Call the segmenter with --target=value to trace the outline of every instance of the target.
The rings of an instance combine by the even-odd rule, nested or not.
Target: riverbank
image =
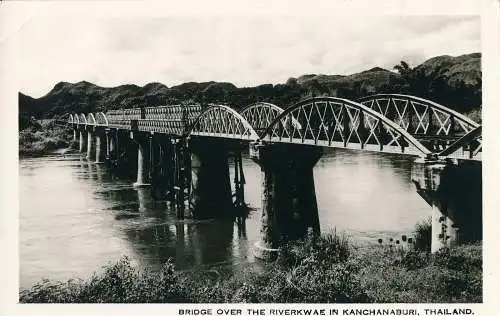
[[[76,149],[77,143],[72,141],[72,132],[70,128],[56,125],[53,120],[43,120],[39,121],[33,121],[25,128],[19,131],[19,157],[39,157],[53,152],[57,150],[67,148],[71,150]]]
[[[270,263],[263,271],[246,270],[237,274],[224,273],[224,269],[205,271],[176,271],[173,262],[167,262],[160,271],[153,272],[132,266],[127,258],[104,268],[87,280],[73,280],[62,282],[45,280],[20,293],[20,303],[56,302],[60,303],[79,302],[136,303],[159,302],[228,303],[290,303],[347,302],[426,303],[461,303],[482,302],[482,248],[480,244],[465,245],[431,254],[423,251],[405,250],[402,245],[381,245],[374,247],[355,248],[342,236],[328,235],[318,238],[311,237],[305,240],[287,245],[274,263]]]

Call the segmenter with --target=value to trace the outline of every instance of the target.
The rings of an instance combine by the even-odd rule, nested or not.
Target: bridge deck
[[[481,160],[481,138],[480,125],[462,115],[434,102],[410,96],[385,94],[372,96],[361,99],[359,103],[348,100],[330,97],[311,98],[288,107],[286,111],[272,104],[260,102],[244,108],[239,113],[227,106],[211,106],[205,109],[196,104],[111,110],[106,113],[71,114],[66,122],[76,127],[87,128],[87,127],[135,131],[180,136],[218,137],[222,138],[297,144],[313,146],[332,147],[423,156],[431,154],[452,158]]]

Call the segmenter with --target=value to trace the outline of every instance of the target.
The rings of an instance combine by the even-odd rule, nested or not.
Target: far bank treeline
[[[51,118],[71,112],[83,112],[106,111],[112,109],[146,106],[156,106],[189,102],[194,102],[206,105],[211,103],[224,104],[237,108],[259,101],[270,102],[285,108],[305,97],[326,95],[346,98],[354,100],[367,95],[378,93],[400,93],[413,95],[429,99],[463,113],[476,112],[476,116],[480,119],[481,97],[481,53],[474,53],[456,57],[442,56],[432,58],[417,66],[413,67],[403,61],[390,70],[377,67],[358,73],[346,76],[336,75],[321,75],[311,74],[289,79],[283,84],[265,84],[254,87],[236,87],[233,83],[219,82],[190,82],[171,87],[158,83],[150,83],[142,87],[131,84],[108,88],[101,87],[85,81],[74,83],[60,82],[46,95],[37,99],[19,93],[20,128],[29,117],[42,118]]]

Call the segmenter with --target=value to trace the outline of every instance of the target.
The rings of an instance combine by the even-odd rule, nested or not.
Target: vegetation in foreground
[[[310,237],[303,241],[294,242],[284,247],[277,260],[262,271],[247,270],[236,275],[230,274],[226,276],[216,271],[195,272],[175,271],[174,265],[168,261],[160,271],[155,272],[134,267],[127,258],[104,268],[102,273],[93,275],[89,280],[71,280],[65,283],[45,280],[20,293],[20,302],[25,303],[70,303],[96,302],[105,303],[189,302],[218,303],[281,303],[302,302],[306,303],[329,302],[374,302],[402,302],[409,303],[452,302],[482,302],[482,250],[479,244],[465,245],[451,249],[446,249],[432,255],[426,251],[406,250],[382,246],[356,249],[349,245],[347,239],[334,234],[320,237]]]
[[[19,156],[24,157],[32,157],[41,156],[62,148],[76,148],[76,143],[72,141],[72,133],[69,127],[57,126],[53,120],[43,120],[39,121],[31,120],[20,125],[21,129],[19,133]]]

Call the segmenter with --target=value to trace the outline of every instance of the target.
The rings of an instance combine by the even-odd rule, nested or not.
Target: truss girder
[[[206,136],[228,138],[232,138],[250,140],[258,140],[258,135],[248,121],[241,115],[233,109],[227,106],[219,105],[212,105],[202,112],[194,122],[187,134],[188,135]]]
[[[89,125],[95,125],[96,123],[96,121],[93,113],[89,113],[86,118],[87,118],[86,124]]]
[[[419,141],[402,128],[381,114],[364,105],[349,100],[331,97],[321,97],[304,100],[289,108],[276,117],[266,130],[261,139],[266,141],[303,144],[330,147],[337,147],[396,153],[404,153],[425,156],[431,153]],[[290,122],[297,122],[296,125]]]
[[[464,159],[481,160],[482,146],[482,126],[479,126],[462,137],[453,143],[444,150],[439,153],[438,156],[451,158]]]
[[[108,120],[106,116],[103,112],[98,112],[94,114],[95,121],[95,125],[98,126],[108,126]]]
[[[129,109],[111,110],[105,113],[108,122],[108,126],[112,128],[121,129],[131,129],[131,120],[139,120],[141,117],[141,108],[131,108]]]
[[[78,115],[79,121],[78,119],[79,123],[80,124],[86,125],[87,123],[87,119],[85,115],[85,114],[82,113]]]
[[[194,104],[187,105],[175,105],[152,107],[148,107],[144,109],[145,116],[144,119],[149,120],[155,120],[178,121],[182,121],[187,120],[188,124],[192,123],[201,112],[202,110],[200,105]]]
[[[358,99],[358,102],[363,104],[375,111],[382,114],[394,122],[414,136],[463,136],[480,125],[464,115],[434,102],[420,98],[412,96],[396,94],[379,94]]]
[[[249,123],[260,136],[274,120],[278,116],[284,111],[284,110],[276,105],[269,103],[259,102],[246,107],[239,112]],[[287,124],[287,120],[282,120],[281,124],[285,125]],[[293,121],[292,124],[300,124],[296,121]]]
[[[184,125],[182,121],[178,120],[153,119],[145,119],[143,120],[138,120],[138,130],[144,132],[149,132],[165,134],[172,135],[182,135],[184,131]]]

